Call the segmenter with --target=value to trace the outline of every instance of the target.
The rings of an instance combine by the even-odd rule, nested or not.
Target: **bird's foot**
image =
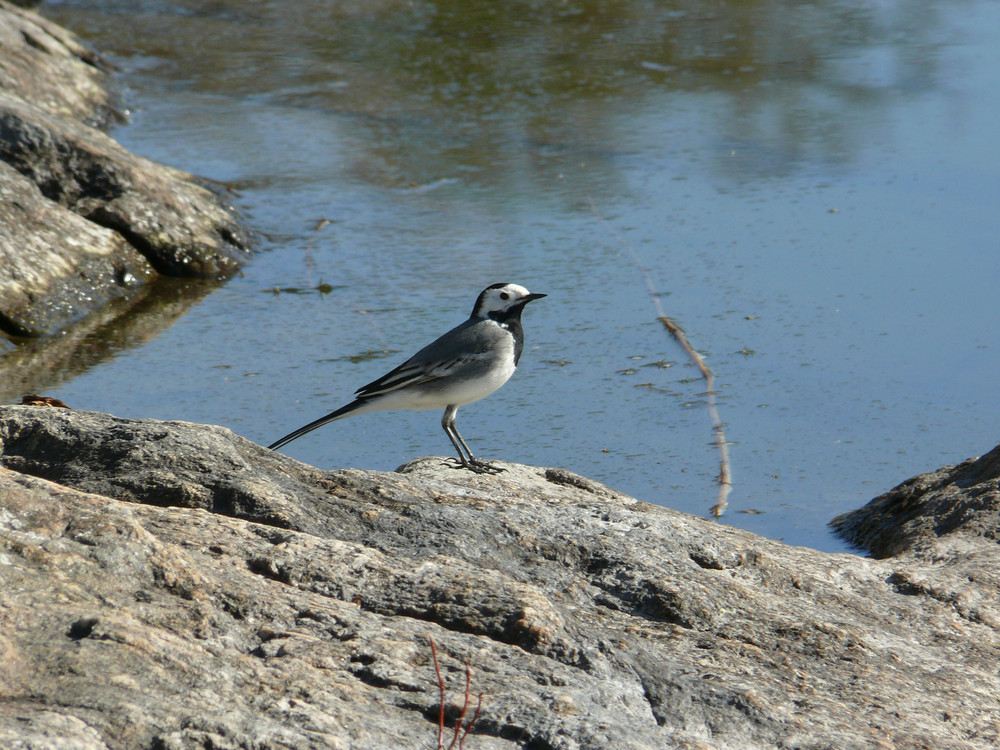
[[[475,473],[484,474],[498,474],[506,471],[505,468],[497,466],[491,462],[473,458],[466,467],[467,468]]]
[[[443,464],[454,468],[463,468],[478,474],[498,474],[507,470],[497,466],[490,462],[472,457],[468,460],[460,458],[449,458]]]

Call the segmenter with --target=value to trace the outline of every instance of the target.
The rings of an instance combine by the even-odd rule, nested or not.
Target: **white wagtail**
[[[478,473],[494,473],[501,470],[486,462],[475,458],[455,426],[458,407],[481,399],[499,389],[514,373],[523,349],[522,311],[527,303],[547,295],[530,292],[518,284],[498,283],[488,287],[479,295],[469,319],[443,335],[387,374],[357,390],[354,401],[292,432],[268,447],[276,449],[332,421],[367,412],[396,409],[415,410],[445,408],[441,424],[457,452],[460,465]]]

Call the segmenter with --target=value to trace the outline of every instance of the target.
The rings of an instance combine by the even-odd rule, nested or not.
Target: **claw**
[[[457,469],[466,469],[478,474],[498,474],[507,470],[505,468],[496,466],[489,462],[480,459],[472,458],[468,461],[458,457],[450,457],[442,461],[442,465]]]
[[[505,468],[496,466],[489,462],[473,458],[466,468],[476,473],[483,474],[498,474],[507,470]]]

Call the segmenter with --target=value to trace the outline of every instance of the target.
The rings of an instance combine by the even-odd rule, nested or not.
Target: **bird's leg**
[[[458,431],[455,422],[457,406],[449,405],[445,410],[442,420],[442,427],[451,441],[458,454],[458,460],[461,466],[476,473],[488,473],[495,474],[506,470],[495,466],[488,462],[475,458],[468,446]]]
[[[454,421],[451,425],[451,431],[464,448],[468,456],[468,462],[464,467],[476,473],[484,473],[495,474],[506,471],[504,468],[495,466],[493,463],[476,458],[471,451],[458,431]]]
[[[457,460],[460,466],[468,468],[469,462],[462,447],[452,432],[455,420],[455,416],[457,411],[457,406],[448,406],[443,415],[441,424],[446,434],[453,445],[458,455],[457,459],[449,459],[449,461]]]
[[[461,447],[453,435],[449,426],[444,427],[446,434],[453,445],[458,455],[454,458],[450,458],[445,461],[445,465],[456,465],[460,467],[469,467],[469,462]]]

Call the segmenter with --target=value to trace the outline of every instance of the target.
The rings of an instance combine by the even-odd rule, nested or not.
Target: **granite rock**
[[[130,154],[99,128],[124,117],[104,62],[70,33],[30,11],[0,0],[0,332],[10,337],[36,337],[56,333],[148,282],[156,272],[172,276],[226,278],[250,257],[248,233],[236,217],[224,191],[189,174]]]
[[[837,517],[831,523],[835,530],[848,541],[880,558],[916,551],[926,554],[931,548],[945,544],[948,537],[966,536],[1000,542],[1000,446],[982,457],[969,459],[956,466],[950,466],[912,478],[873,500],[862,508]]]
[[[137,419],[43,407],[0,407],[0,737],[36,737],[40,748],[54,736],[84,747],[133,748],[436,748],[439,689],[429,643],[435,641],[446,686],[446,747],[465,694],[465,664],[471,669],[471,704],[483,692],[481,715],[464,745],[470,750],[501,748],[990,748],[1000,740],[996,580],[956,576],[969,562],[1000,569],[995,541],[968,534],[945,558],[874,559],[792,547],[705,519],[643,503],[569,471],[508,464],[499,476],[472,475],[434,458],[417,459],[394,472],[322,471],[267,450],[220,427]]]
[[[120,234],[95,224],[63,208],[41,194],[36,184],[5,163],[0,161],[0,270],[0,299],[4,300],[0,314],[0,329],[19,336],[33,336],[58,330],[77,317],[96,311],[116,298],[125,298],[152,276],[153,268]],[[95,289],[103,289],[103,295],[95,295]]]

